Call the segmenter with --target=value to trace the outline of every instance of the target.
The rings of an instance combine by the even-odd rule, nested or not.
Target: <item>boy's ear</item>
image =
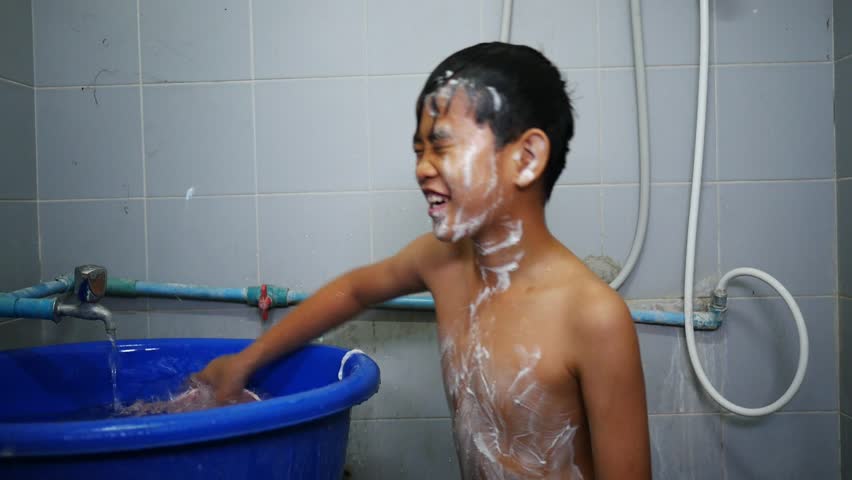
[[[513,155],[515,179],[513,183],[520,188],[526,188],[538,179],[543,173],[548,162],[550,148],[549,139],[543,131],[537,128],[533,128],[526,131],[515,143],[517,150]]]

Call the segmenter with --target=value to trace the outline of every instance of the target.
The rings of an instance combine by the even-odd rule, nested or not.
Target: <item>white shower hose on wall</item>
[[[799,339],[799,356],[797,369],[791,384],[781,397],[767,406],[756,408],[749,408],[734,404],[720,394],[709,381],[698,358],[694,335],[693,316],[693,296],[694,270],[698,212],[700,203],[706,120],[707,92],[709,65],[709,0],[699,0],[700,37],[699,78],[693,172],[688,222],[687,245],[684,269],[684,303],[685,333],[690,361],[701,384],[714,401],[730,412],[744,416],[762,416],[771,414],[786,405],[799,390],[807,367],[809,351],[807,329],[799,307],[787,289],[770,274],[754,268],[737,268],[730,271],[721,278],[716,287],[717,292],[724,293],[730,280],[739,276],[750,276],[762,280],[778,291],[789,307],[796,323]],[[637,97],[640,157],[640,205],[636,233],[625,265],[610,285],[615,289],[619,288],[632,271],[642,249],[647,228],[649,204],[649,152],[646,90],[640,0],[630,0]],[[512,0],[504,0],[503,5],[500,40],[508,43],[511,25]]]
[[[639,203],[637,225],[627,259],[617,275],[610,283],[611,288],[618,290],[633,271],[643,248],[647,230],[650,206],[650,158],[646,78],[643,44],[643,37],[640,10],[638,0],[631,0],[631,12],[634,62],[636,66],[635,73],[635,82],[637,98],[637,113],[639,152]],[[508,42],[510,37],[513,0],[503,0],[500,37],[500,42]]]
[[[768,405],[760,408],[747,408],[734,404],[721,395],[712,385],[706,375],[697,356],[692,320],[693,310],[693,285],[698,213],[700,200],[705,132],[709,62],[709,0],[699,0],[700,14],[700,45],[699,78],[693,173],[687,235],[687,248],[685,260],[684,295],[685,331],[688,351],[691,363],[702,386],[717,403],[727,410],[743,416],[762,416],[770,414],[778,410],[788,403],[800,388],[808,364],[808,338],[806,326],[799,307],[787,289],[770,274],[754,268],[736,268],[723,275],[717,285],[717,291],[724,292],[730,279],[740,276],[750,276],[766,282],[780,294],[790,308],[796,323],[799,339],[799,358],[797,370],[789,387],[780,398]]]

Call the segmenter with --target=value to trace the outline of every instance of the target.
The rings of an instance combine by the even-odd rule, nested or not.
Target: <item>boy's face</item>
[[[414,148],[417,157],[416,172],[417,179],[429,205],[428,214],[432,218],[434,234],[441,240],[454,242],[477,233],[483,225],[490,221],[503,202],[504,190],[500,169],[500,155],[495,150],[495,136],[487,124],[477,125],[472,104],[465,88],[459,83],[443,86],[425,98],[418,129],[414,136]]]

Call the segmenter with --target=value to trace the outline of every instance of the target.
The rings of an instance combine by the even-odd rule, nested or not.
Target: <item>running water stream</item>
[[[115,330],[106,332],[111,344],[111,350],[109,354],[109,364],[111,376],[111,380],[113,399],[113,410],[117,412],[121,409],[121,404],[118,399],[117,392],[117,372],[119,359],[118,354],[119,354],[116,343]]]

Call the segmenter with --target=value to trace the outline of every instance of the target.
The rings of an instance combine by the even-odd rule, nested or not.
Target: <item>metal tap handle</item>
[[[107,272],[104,267],[93,265],[83,265],[75,268],[75,277],[74,290],[77,300],[82,303],[95,303],[105,296],[107,284]]]

